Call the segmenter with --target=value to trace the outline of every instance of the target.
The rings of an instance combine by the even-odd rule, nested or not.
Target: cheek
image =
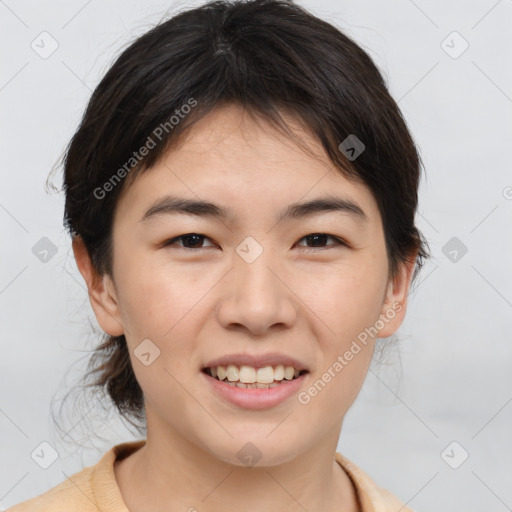
[[[304,401],[311,399],[317,412],[329,410],[338,412],[331,420],[335,422],[344,415],[356,398],[366,377],[373,353],[375,341],[375,333],[372,329],[379,318],[387,279],[386,262],[378,258],[371,258],[331,273],[330,279],[324,281],[324,292],[314,295],[317,310],[322,312],[318,315],[331,329],[321,338],[323,365],[308,388]]]
[[[369,278],[368,273],[360,273],[355,270],[348,275],[341,275],[326,281],[324,291],[312,296],[310,307],[321,321],[316,325],[324,324],[329,328],[319,327],[317,334],[320,362],[305,391],[299,398],[299,402],[305,406],[309,418],[324,417],[326,411],[331,411],[328,422],[322,427],[327,430],[341,420],[356,398],[365,380],[372,357],[375,341],[369,330],[379,318],[383,288],[382,280]]]
[[[346,342],[359,334],[362,330],[375,322],[379,317],[386,284],[386,275],[382,264],[358,262],[358,264],[338,266],[337,268],[330,268],[323,277],[318,275],[307,280],[302,286],[301,297],[305,297],[305,302],[310,308],[326,325],[339,348]]]
[[[121,297],[122,315],[127,327],[126,339],[129,347],[133,370],[140,385],[148,399],[155,404],[161,403],[163,396],[165,400],[162,406],[169,401],[176,409],[183,410],[187,405],[187,398],[178,382],[185,384],[190,377],[191,354],[195,348],[191,343],[201,323],[198,317],[201,297],[206,293],[198,286],[189,285],[194,279],[179,271],[172,272],[169,267],[164,268],[140,263],[131,267],[126,264]],[[154,362],[147,366],[138,359],[138,348],[148,338],[157,348],[147,344]]]
[[[185,272],[179,265],[164,265],[154,261],[144,262],[144,255],[139,255],[132,253],[130,258],[120,258],[117,262],[117,270],[122,279],[118,287],[121,313],[130,333],[135,337],[153,337],[157,339],[164,340],[171,335],[182,318],[186,317],[205,294],[208,279],[199,282],[196,272],[190,269]]]
[[[177,403],[184,405],[181,388],[172,377],[176,378],[183,384],[196,377],[189,372],[191,367],[199,366],[196,354],[196,341],[207,317],[208,293],[219,279],[215,276],[204,276],[200,280],[196,270],[184,271],[183,267],[175,266],[173,270],[169,265],[157,267],[154,263],[149,265],[138,264],[132,273],[126,271],[122,296],[122,314],[126,332],[127,343],[130,348],[133,369],[141,386],[148,395],[165,391]],[[150,366],[143,366],[137,359],[137,347],[148,338],[158,348],[153,350],[159,355]]]

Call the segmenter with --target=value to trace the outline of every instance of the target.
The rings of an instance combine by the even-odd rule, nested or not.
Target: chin
[[[231,429],[232,438],[227,435],[219,443],[212,446],[211,439],[206,444],[205,448],[210,452],[212,456],[225,463],[242,468],[263,467],[275,467],[292,461],[298,454],[299,443],[304,441],[303,434],[295,436],[284,431],[274,437],[274,433],[268,435],[272,428],[261,428],[256,432],[254,427],[239,428],[236,433]],[[278,426],[276,422],[273,427]]]

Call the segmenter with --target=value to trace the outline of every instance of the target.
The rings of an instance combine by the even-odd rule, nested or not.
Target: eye
[[[202,243],[206,240],[210,239],[204,235],[196,233],[189,233],[175,237],[166,241],[162,245],[163,247],[172,246],[177,246],[185,249],[196,250],[208,246],[203,246]],[[328,249],[329,247],[340,246],[347,246],[349,245],[339,238],[331,235],[320,233],[313,233],[302,238],[299,242],[303,240],[313,244],[313,247],[306,247],[306,249]],[[327,239],[331,239],[335,242],[326,246],[325,245]],[[179,240],[183,243],[178,244]],[[209,245],[212,247],[215,245],[211,244]]]
[[[165,247],[174,245],[180,247],[193,250],[200,249],[203,241],[209,238],[204,235],[195,233],[190,233],[181,235],[166,241],[161,246]],[[182,245],[175,243],[180,240],[184,242]]]
[[[311,242],[316,246],[311,248],[317,248],[324,249],[338,245],[339,246],[347,246],[347,244],[342,240],[332,235],[320,233],[314,233],[306,236],[301,239],[301,241],[303,240]],[[335,243],[327,245],[326,247],[321,247],[325,242],[329,238],[335,241]]]

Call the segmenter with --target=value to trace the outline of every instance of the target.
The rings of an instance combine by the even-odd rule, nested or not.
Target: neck
[[[170,436],[151,435],[149,427],[146,444],[135,453],[115,465],[115,473],[124,501],[130,510],[144,510],[155,512],[174,510],[209,512],[221,510],[228,512],[243,510],[248,512],[265,511],[271,512],[312,510],[358,512],[359,508],[355,490],[349,477],[333,458],[337,440],[315,446],[286,463],[270,467],[250,467],[236,466],[223,462],[206,451],[200,449],[175,432]]]

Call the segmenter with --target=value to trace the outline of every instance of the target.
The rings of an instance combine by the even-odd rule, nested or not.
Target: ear
[[[384,326],[379,331],[378,338],[387,338],[396,332],[402,323],[405,316],[407,305],[407,300],[417,255],[417,251],[408,256],[408,261],[399,263],[399,268],[395,277],[389,281],[381,311],[380,319]]]
[[[107,274],[99,275],[92,263],[83,239],[78,235],[73,238],[72,246],[77,266],[87,285],[90,302],[100,327],[107,333],[113,336],[118,336],[124,334],[117,298],[113,281]]]

